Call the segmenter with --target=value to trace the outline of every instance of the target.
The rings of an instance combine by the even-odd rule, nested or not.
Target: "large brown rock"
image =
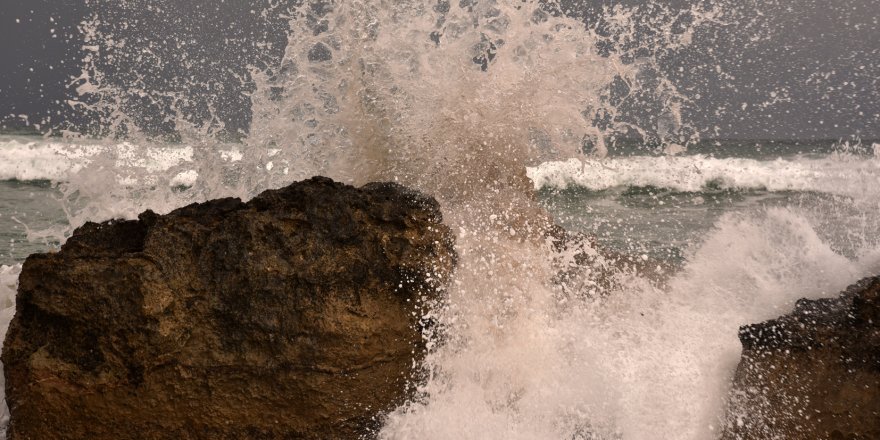
[[[880,439],[880,277],[865,279],[850,287],[838,298],[815,300],[800,300],[792,314],[763,323],[744,327],[739,331],[743,347],[742,360],[736,372],[730,399],[724,439]]]
[[[352,439],[371,434],[381,422],[381,416],[406,400],[424,352],[422,309],[439,298],[456,260],[450,232],[442,223],[436,201],[394,184],[371,184],[358,189],[316,177],[279,190],[267,191],[245,204],[237,199],[223,199],[187,206],[162,217],[147,211],[138,220],[88,224],[78,229],[59,252],[30,256],[21,273],[16,313],[2,351],[12,420],[8,431],[12,440],[91,439]]]

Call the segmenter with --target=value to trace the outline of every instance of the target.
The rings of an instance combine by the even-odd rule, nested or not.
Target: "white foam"
[[[76,173],[88,162],[89,158],[100,152],[100,147],[94,146],[81,146],[77,148],[70,148],[69,144],[47,141],[25,141],[14,139],[0,139],[0,180],[44,180],[61,181],[66,179],[70,173]]]
[[[18,279],[22,266],[20,265],[9,266],[5,265],[0,265],[0,344],[5,340],[6,334],[10,323],[15,313],[15,298],[17,289]],[[0,364],[0,426],[2,430],[0,437],[5,438],[5,429],[9,420],[9,411],[5,397],[5,376],[2,372],[2,364]]]
[[[834,252],[804,216],[792,209],[775,208],[749,215],[731,214],[724,216],[691,257],[685,269],[662,288],[632,276],[604,301],[558,302],[549,285],[542,285],[540,255],[533,249],[508,249],[507,253],[476,256],[483,260],[474,276],[488,279],[481,284],[465,279],[469,289],[462,295],[451,293],[459,316],[453,326],[456,339],[430,358],[433,376],[423,390],[431,397],[392,414],[381,436],[385,439],[513,439],[592,438],[701,440],[718,436],[730,378],[739,359],[738,327],[788,313],[797,299],[833,296],[852,281],[880,269],[879,258],[850,260]],[[465,262],[457,276],[460,281],[473,269]]]
[[[280,74],[255,74],[251,134],[239,150],[222,151],[211,139],[187,139],[203,147],[180,154],[150,156],[160,147],[115,145],[104,154],[69,156],[46,147],[49,141],[36,141],[29,147],[0,148],[0,178],[72,180],[71,190],[91,204],[74,213],[72,224],[118,216],[131,218],[148,206],[159,212],[190,202],[223,195],[245,196],[317,173],[346,181],[396,180],[426,190],[442,200],[445,220],[458,228],[457,249],[461,258],[447,309],[434,311],[449,331],[447,340],[425,363],[434,375],[422,389],[426,400],[393,413],[381,434],[388,439],[588,438],[586,430],[611,438],[709,439],[738,350],[736,326],[783,312],[795,297],[829,295],[862,273],[868,265],[836,255],[801,215],[785,209],[751,217],[725,216],[690,260],[687,269],[662,289],[635,277],[600,303],[559,302],[553,282],[555,256],[549,249],[480,229],[477,216],[509,214],[527,226],[538,221],[528,216],[532,194],[519,194],[519,179],[504,183],[510,171],[546,158],[568,157],[591,139],[601,155],[607,133],[590,124],[598,111],[616,120],[616,110],[601,98],[618,79],[626,82],[634,98],[654,64],[643,56],[634,63],[596,53],[600,37],[572,18],[535,13],[534,2],[454,2],[442,9],[433,1],[341,2],[323,12],[327,30],[316,33],[307,13],[295,14]],[[711,181],[729,187],[857,193],[879,187],[876,162],[837,158],[766,161],[698,157],[638,158],[558,162],[529,170],[536,187],[579,185],[596,190],[629,185],[651,185],[695,192]],[[113,98],[154,92],[101,83],[103,60],[85,66],[80,92],[98,96],[108,105],[97,109],[123,114]],[[660,138],[680,132],[681,99],[667,81],[656,92],[665,104]],[[87,46],[101,48],[114,44],[113,21],[96,14],[82,26]],[[637,35],[626,8],[605,11],[616,41]],[[142,171],[169,167],[154,192],[112,187],[114,183],[136,184],[154,176]],[[685,33],[657,32],[673,40],[656,42],[657,48],[676,48],[690,40],[691,28]],[[317,44],[332,48],[332,60],[315,61],[308,55]],[[687,18],[710,23],[722,16],[692,8]],[[197,178],[200,184],[181,196],[168,187],[193,183]],[[474,65],[475,56],[495,56],[485,70]],[[243,172],[229,177],[221,166],[233,162]]]
[[[149,173],[167,170],[180,164],[193,161],[193,148],[186,146],[153,146],[146,148],[127,142],[108,144],[83,144],[42,139],[38,140],[23,138],[0,138],[0,180],[48,180],[56,182],[63,182],[69,180],[71,176],[81,171],[96,160],[109,160],[108,165],[121,169],[140,168]],[[123,180],[117,179],[117,183],[128,183]]]
[[[578,186],[594,190],[604,190],[617,187],[636,186],[652,186],[683,191],[700,191],[710,184],[726,188],[751,189],[765,189],[771,191],[815,191],[842,195],[863,196],[875,194],[880,186],[880,159],[833,155],[816,158],[799,157],[770,160],[760,160],[743,158],[714,158],[701,155],[696,156],[660,157],[639,156],[622,158],[591,159],[550,162],[529,169],[528,174],[536,188],[551,187],[563,189],[573,186]]]

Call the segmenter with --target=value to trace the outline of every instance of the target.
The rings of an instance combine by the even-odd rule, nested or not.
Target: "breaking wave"
[[[104,166],[118,169],[142,168],[146,174],[166,171],[185,162],[192,162],[193,154],[192,147],[159,147],[143,148],[131,142],[83,144],[60,141],[36,141],[28,139],[20,139],[4,140],[0,139],[0,180],[17,180],[21,181],[44,180],[55,182],[66,182],[86,168]],[[120,175],[119,183],[132,183]]]
[[[482,439],[705,439],[719,430],[728,382],[739,353],[736,327],[784,313],[797,297],[830,296],[858,276],[879,270],[877,244],[867,239],[845,257],[832,243],[821,217],[792,206],[724,215],[706,236],[699,237],[681,272],[666,273],[659,267],[639,272],[616,266],[588,241],[562,252],[552,243],[553,221],[536,198],[535,188],[653,186],[693,192],[711,188],[763,188],[773,191],[816,191],[860,197],[859,213],[875,218],[879,160],[838,156],[761,159],[695,157],[609,157],[609,139],[632,133],[679,151],[700,137],[681,116],[689,101],[658,66],[657,54],[668,58],[692,42],[700,26],[716,26],[738,19],[719,2],[677,11],[651,3],[648,20],[639,21],[640,8],[606,7],[591,25],[551,1],[399,1],[299,2],[288,11],[253,11],[250,15],[289,19],[288,43],[261,65],[248,64],[222,74],[243,84],[251,110],[249,127],[234,144],[217,140],[233,131],[222,103],[194,94],[224,88],[187,74],[165,82],[162,75],[203,66],[221,70],[223,61],[194,62],[174,52],[189,46],[195,32],[167,35],[168,23],[183,17],[175,8],[145,8],[130,2],[87,0],[96,12],[82,25],[85,57],[73,107],[103,116],[102,141],[7,140],[0,147],[0,179],[58,181],[70,228],[57,233],[59,242],[84,221],[134,216],[147,208],[163,213],[187,203],[223,196],[247,197],[318,173],[355,185],[377,180],[398,181],[436,196],[456,237],[460,263],[444,304],[431,312],[444,332],[424,365],[428,379],[418,385],[418,396],[387,417],[381,438]],[[7,324],[18,267],[0,268],[1,324]],[[161,144],[152,133],[166,127],[175,134],[174,144]],[[560,283],[559,272],[570,273],[575,290]],[[576,251],[589,256],[591,264],[575,265]],[[876,236],[877,229],[869,224],[859,237]]]
[[[537,189],[580,187],[596,191],[622,187],[654,187],[686,192],[725,189],[750,189],[772,191],[795,191],[814,192],[864,197],[876,194],[880,185],[880,158],[842,155],[778,158],[774,160],[762,160],[746,158],[716,158],[700,155],[692,156],[658,157],[640,156],[582,160],[574,159],[562,162],[548,162],[529,169],[528,174]]]

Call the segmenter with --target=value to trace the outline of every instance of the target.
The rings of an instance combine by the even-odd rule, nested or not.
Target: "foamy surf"
[[[579,187],[597,191],[621,187],[641,187],[650,186],[685,192],[725,189],[757,189],[769,191],[805,191],[863,197],[875,194],[880,186],[880,158],[831,154],[819,157],[811,156],[790,157],[767,160],[744,158],[715,158],[701,155],[668,157],[638,156],[597,159],[571,159],[567,161],[549,162],[528,169],[528,174],[537,189]]]
[[[290,39],[283,53],[267,55],[271,66],[244,79],[253,116],[249,134],[233,148],[216,140],[222,122],[215,118],[203,124],[186,114],[206,101],[196,91],[217,89],[193,78],[165,84],[166,90],[141,89],[112,74],[157,66],[173,72],[179,53],[144,55],[149,39],[128,38],[135,15],[111,1],[87,0],[95,12],[83,25],[84,69],[76,84],[83,98],[70,104],[108,116],[102,132],[125,136],[158,109],[183,139],[176,147],[137,141],[101,141],[95,146],[24,140],[9,141],[0,148],[0,179],[60,181],[70,227],[114,217],[133,218],[147,207],[161,213],[190,202],[225,196],[247,197],[317,173],[355,184],[378,180],[398,181],[435,195],[443,205],[444,217],[457,233],[460,264],[446,304],[432,312],[446,335],[428,341],[436,348],[424,366],[430,374],[416,398],[389,416],[380,436],[387,439],[707,439],[717,434],[729,380],[739,354],[737,327],[787,312],[796,298],[833,295],[852,280],[878,270],[876,190],[880,173],[877,159],[841,155],[765,159],[696,157],[608,157],[607,138],[635,132],[667,144],[671,153],[695,139],[680,110],[689,102],[660,71],[652,53],[669,55],[692,42],[698,28],[729,20],[723,4],[676,13],[657,5],[657,19],[638,24],[634,8],[606,8],[601,33],[575,18],[543,9],[544,2],[436,2],[432,1],[308,3],[289,15]],[[616,288],[596,295],[593,268],[572,268],[593,291],[569,296],[553,281],[563,257],[543,240],[549,218],[536,203],[533,189],[575,186],[595,190],[650,186],[688,192],[723,189],[817,192],[848,197],[811,206],[751,207],[746,213],[731,205],[708,232],[692,230],[683,268],[661,284],[624,270],[616,271]],[[1,326],[8,323],[19,266],[5,266],[0,273]],[[626,119],[622,108],[648,106],[645,124]],[[614,230],[622,240],[633,240],[626,218],[618,217]],[[639,38],[645,26],[659,27],[647,48]],[[165,24],[159,10],[140,13]],[[647,207],[637,215],[653,219],[659,212]],[[55,234],[62,242],[69,229]]]
[[[71,173],[75,173],[82,169],[90,158],[102,151],[99,146],[81,146],[73,147],[69,144],[64,142],[40,141],[17,139],[0,139],[0,180],[38,180],[65,181]]]
[[[670,279],[667,287],[658,287],[638,277],[625,275],[621,288],[610,293],[606,299],[558,303],[548,285],[531,284],[527,301],[513,294],[512,302],[523,302],[515,317],[498,326],[491,314],[481,316],[488,321],[467,325],[484,329],[472,332],[468,343],[435,355],[436,374],[424,391],[431,396],[424,402],[411,404],[392,415],[383,433],[384,438],[481,439],[707,439],[719,435],[729,380],[741,354],[737,328],[787,313],[799,297],[816,298],[835,295],[852,280],[880,270],[880,260],[874,255],[853,261],[835,252],[803,215],[792,209],[772,209],[749,215],[730,214],[722,218],[690,257],[683,270]],[[505,271],[503,276],[535,279]]]
[[[702,155],[666,156],[636,156],[570,159],[566,161],[549,161],[527,169],[527,174],[536,190],[547,188],[564,189],[578,187],[596,191],[632,187],[653,187],[685,192],[726,189],[761,190],[773,192],[800,191],[864,197],[874,193],[880,186],[880,159],[876,156],[862,156],[843,154],[826,154],[760,159],[730,157],[718,158]],[[188,146],[149,146],[123,142],[108,145],[103,143],[88,144],[20,138],[0,140],[0,180],[45,180],[55,182],[65,182],[91,164],[97,158],[105,158],[111,151],[113,159],[107,166],[117,169],[142,169],[144,174],[155,174],[183,166],[169,181],[171,185],[193,185],[198,179],[193,148]],[[226,163],[238,162],[244,157],[236,147],[217,151],[216,157]],[[135,176],[120,179],[119,184],[138,184]],[[276,165],[269,160],[264,166],[270,172]],[[270,158],[281,150],[270,150],[266,156]],[[193,165],[192,169],[185,169],[188,163]],[[290,161],[282,164],[289,168]]]
[[[192,163],[194,159],[193,147],[182,145],[171,145],[167,146],[121,142],[96,141],[92,143],[84,142],[75,142],[64,139],[39,139],[20,137],[16,138],[0,137],[0,180],[17,180],[22,181],[45,180],[55,182],[66,182],[85,169],[93,172],[95,168],[102,167],[118,170],[131,170],[127,175],[120,173],[117,183],[124,184],[149,184],[149,180],[141,181],[136,175],[136,170],[144,175],[157,174]],[[191,185],[197,178],[197,172],[192,169],[183,169],[171,178],[172,185]],[[216,152],[218,158],[227,162],[234,162],[241,159],[241,154],[233,148]]]
[[[18,281],[18,275],[20,274],[22,265],[0,265],[0,337],[4,341],[10,323],[15,313],[15,299]],[[0,364],[0,394],[0,423],[0,437],[5,438],[6,427],[9,421],[9,411],[5,397],[5,376],[2,375],[2,364]]]

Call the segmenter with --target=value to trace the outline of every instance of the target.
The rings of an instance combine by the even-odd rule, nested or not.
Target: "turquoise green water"
[[[680,192],[654,187],[621,187],[602,191],[593,191],[583,188],[557,189],[541,189],[538,194],[544,205],[560,225],[570,230],[588,233],[597,237],[600,243],[615,250],[631,253],[646,253],[652,257],[681,262],[690,243],[710,229],[720,216],[726,213],[754,210],[764,207],[791,204],[803,204],[810,196],[802,193],[730,190],[708,190],[701,192]],[[23,261],[29,254],[49,250],[58,242],[42,240],[28,241],[28,230],[37,231],[67,222],[59,199],[61,195],[52,183],[47,181],[0,181],[0,264],[13,264]]]
[[[7,265],[23,261],[30,253],[43,252],[52,248],[57,242],[37,239],[32,241],[28,239],[28,230],[39,231],[52,226],[66,223],[66,217],[61,205],[57,200],[60,194],[49,181],[0,181],[0,265]]]
[[[820,232],[840,253],[851,255],[853,249],[863,245],[864,235],[870,231],[864,204],[880,181],[880,162],[873,157],[873,143],[867,142],[851,145],[825,141],[706,141],[689,148],[687,155],[674,158],[653,155],[650,147],[633,143],[619,142],[613,146],[609,160],[587,161],[590,167],[577,172],[563,171],[564,184],[554,184],[552,179],[538,184],[537,195],[559,224],[570,230],[592,234],[605,247],[626,253],[643,254],[676,263],[684,262],[689,250],[726,214],[755,212],[772,207],[793,207],[812,214]],[[68,223],[56,184],[47,179],[63,180],[65,173],[75,171],[79,159],[56,155],[58,141],[31,136],[0,136],[0,184],[0,264],[20,264],[30,253],[46,251],[58,245],[57,240],[39,238],[39,231]],[[855,206],[849,194],[860,192],[861,203]],[[849,243],[851,235],[862,237],[858,243]]]

